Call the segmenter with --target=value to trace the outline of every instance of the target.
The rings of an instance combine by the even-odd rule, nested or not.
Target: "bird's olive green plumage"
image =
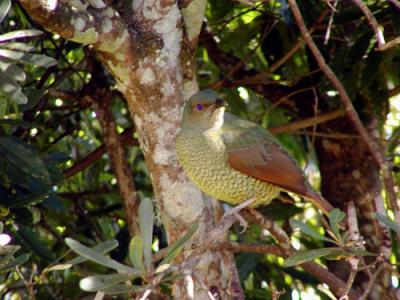
[[[310,188],[297,164],[268,131],[254,123],[241,119],[225,112],[225,103],[213,90],[204,90],[192,96],[185,104],[182,121],[182,128],[177,137],[176,144],[177,156],[180,163],[191,181],[203,191],[213,197],[234,205],[238,204],[253,197],[257,198],[250,206],[255,207],[267,204],[283,190],[294,192],[308,198],[325,212],[331,211],[331,205]]]

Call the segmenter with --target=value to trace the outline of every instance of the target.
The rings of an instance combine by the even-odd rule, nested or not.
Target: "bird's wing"
[[[222,138],[226,146],[228,162],[231,167],[236,170],[247,175],[280,187],[285,190],[313,198],[319,196],[308,185],[304,177],[302,172],[297,164],[268,131],[260,127],[255,123],[238,118],[228,113],[225,113],[224,124],[222,130]]]

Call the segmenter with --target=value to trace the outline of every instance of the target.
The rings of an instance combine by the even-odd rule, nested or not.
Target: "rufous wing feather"
[[[285,152],[279,144],[272,142],[265,142],[258,144],[254,144],[246,148],[238,149],[230,149],[227,151],[228,157],[228,162],[231,167],[236,170],[247,175],[275,185],[283,189],[309,198],[321,209],[327,214],[333,207],[328,202],[310,188],[306,182],[302,172],[295,161]]]

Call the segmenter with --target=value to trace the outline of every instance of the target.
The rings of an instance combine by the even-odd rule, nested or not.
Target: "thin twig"
[[[268,220],[261,214],[253,209],[248,209],[242,212],[242,214],[247,219],[257,224],[262,228],[268,230],[271,234],[278,242],[285,254],[285,258],[290,256],[296,251],[291,245],[290,240],[288,236],[284,230],[278,226],[274,221]],[[300,265],[304,270],[312,275],[320,281],[327,284],[336,295],[343,295],[346,289],[346,283],[327,270],[327,269],[313,262],[307,262]],[[350,288],[348,295],[350,299],[354,300],[358,300],[360,296],[357,292]]]
[[[381,264],[373,275],[372,277],[369,281],[367,287],[362,295],[359,300],[363,300],[367,299],[368,296],[371,291],[372,287],[373,287],[375,282],[380,274],[384,269],[385,268],[385,264]]]
[[[400,10],[400,1],[396,0],[387,0],[390,2]]]
[[[392,208],[395,212],[396,218],[396,222],[400,225],[400,210],[396,200],[396,196],[393,187],[390,183],[393,182],[391,170],[386,163],[380,150],[376,144],[371,138],[362,123],[344,87],[332,70],[327,64],[323,56],[316,45],[307,29],[298,6],[295,0],[287,0],[290,6],[297,23],[307,45],[313,54],[321,70],[337,90],[341,100],[345,107],[348,118],[350,119],[366,145],[376,163],[382,171],[385,185]]]
[[[257,49],[261,46],[263,41],[273,29],[277,23],[279,21],[275,20],[271,26],[264,31],[257,46],[241,60],[232,68],[229,71],[224,78],[215,83],[211,84],[210,87],[214,89],[218,89],[227,79],[235,74],[238,70],[242,68],[245,63],[256,53]]]
[[[285,133],[297,131],[301,129],[302,129],[314,126],[318,124],[330,121],[338,118],[343,116],[346,113],[342,110],[338,109],[330,112],[321,114],[314,117],[309,118],[283,125],[277,126],[270,128],[269,127],[269,131],[275,134],[281,133],[285,132]]]
[[[385,41],[382,30],[379,28],[380,26],[370,10],[368,8],[361,0],[353,0],[353,1],[359,8],[362,11],[373,30],[374,31],[378,46],[378,49],[380,49],[385,45]]]
[[[327,45],[329,40],[332,26],[333,22],[334,15],[336,11],[336,7],[338,3],[339,0],[335,0],[335,1],[332,7],[328,0],[327,3],[331,8],[331,14],[329,20],[328,25],[324,39],[324,45]]]

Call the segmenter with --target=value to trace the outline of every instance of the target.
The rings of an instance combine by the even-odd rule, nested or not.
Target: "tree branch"
[[[321,70],[337,90],[341,100],[345,107],[348,118],[350,119],[354,126],[368,148],[375,162],[380,168],[382,171],[387,192],[392,208],[395,212],[396,218],[396,222],[400,225],[400,210],[396,198],[392,183],[393,181],[390,167],[387,165],[379,148],[370,136],[362,123],[344,87],[332,70],[327,64],[324,58],[316,45],[307,29],[298,6],[295,0],[287,0],[290,6],[301,33],[307,45],[313,54]]]
[[[260,213],[253,209],[247,209],[241,213],[248,219],[257,224],[262,228],[267,229],[271,234],[278,242],[283,249],[283,257],[287,258],[297,251],[292,247],[289,238],[284,230],[278,226],[274,221],[268,220]],[[314,262],[307,262],[300,265],[304,270],[312,275],[317,279],[322,282],[327,284],[334,293],[339,296],[343,295],[346,289],[346,283],[337,277],[327,269],[319,265]],[[359,299],[360,295],[354,290],[350,289],[348,293],[349,299],[354,300]]]
[[[90,44],[100,51],[112,53],[116,53],[117,49],[121,53],[121,47],[128,48],[129,46],[128,31],[126,25],[120,21],[122,20],[110,6],[100,6],[97,8],[83,4],[77,5],[78,1],[69,1],[29,0],[18,0],[21,4],[38,23],[50,31],[58,34],[64,38],[73,41],[86,45]]]
[[[97,118],[100,124],[106,149],[110,159],[111,163],[117,182],[120,196],[123,200],[124,207],[126,212],[129,231],[133,235],[138,234],[139,231],[137,214],[139,205],[135,186],[133,181],[133,177],[126,157],[125,151],[118,135],[115,122],[111,110],[111,92],[106,89],[102,89],[96,85],[96,93],[93,99]]]
[[[82,159],[77,162],[72,166],[64,171],[64,178],[68,178],[82,171],[88,167],[103,155],[106,153],[106,147],[104,143],[102,145],[95,149]],[[139,145],[138,141],[132,137],[134,131],[133,127],[131,127],[126,129],[120,134],[119,138],[121,143],[124,147],[135,146]]]
[[[336,119],[344,115],[344,111],[340,110],[335,110],[330,112],[321,114],[314,117],[305,119],[287,124],[273,127],[274,128],[269,128],[269,131],[274,134],[283,133],[293,132],[302,129],[306,128],[322,123]]]

